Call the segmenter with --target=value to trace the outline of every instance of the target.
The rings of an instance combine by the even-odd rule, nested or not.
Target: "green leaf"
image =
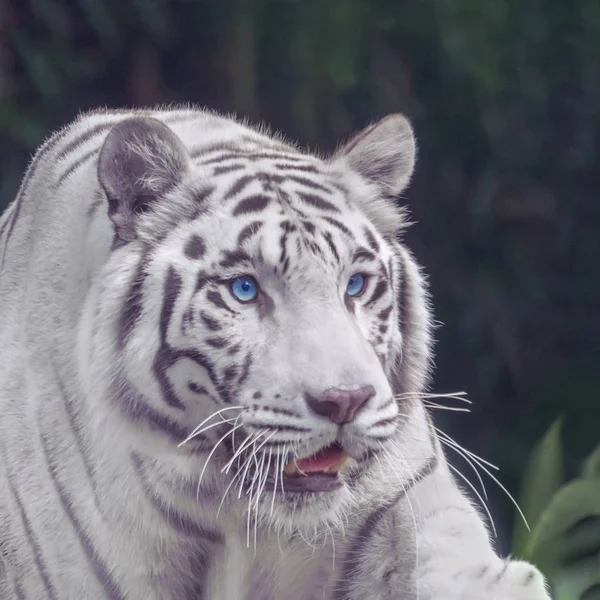
[[[581,479],[562,487],[554,496],[547,507],[542,513],[531,535],[526,556],[541,568],[549,576],[567,559],[571,561],[582,555],[600,554],[600,478],[598,479]]]
[[[524,472],[519,504],[532,530],[534,529],[543,510],[563,482],[563,466],[561,440],[561,431],[562,419],[558,418],[550,427],[542,439],[536,446],[531,453]],[[517,517],[514,534],[513,551],[517,556],[527,558],[528,541],[530,534],[521,518]]]
[[[583,469],[583,477],[588,478],[600,478],[600,446],[598,446],[585,461]]]
[[[562,569],[551,579],[556,600],[600,600],[598,583],[600,576],[598,572],[598,565],[596,559],[588,559],[586,560]]]

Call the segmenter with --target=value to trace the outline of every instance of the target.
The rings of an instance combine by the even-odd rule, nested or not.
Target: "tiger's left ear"
[[[113,223],[118,240],[122,243],[133,241],[137,236],[139,219],[142,214],[152,209],[166,194],[183,181],[190,168],[190,157],[182,141],[168,126],[156,119],[145,117],[134,117],[120,122],[111,129],[101,149],[98,164],[98,178],[108,198],[108,214]]]
[[[351,140],[338,150],[332,158],[332,164],[337,167],[348,168],[368,182],[375,185],[379,191],[379,199],[363,199],[366,205],[362,207],[370,218],[384,231],[396,226],[400,219],[401,212],[396,205],[395,199],[407,186],[414,170],[416,151],[415,141],[411,125],[407,119],[399,114],[392,114],[356,134]]]

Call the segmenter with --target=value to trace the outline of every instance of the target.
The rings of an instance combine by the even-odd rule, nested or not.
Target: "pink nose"
[[[334,388],[328,390],[316,398],[306,393],[306,399],[309,406],[315,413],[328,418],[332,421],[339,424],[349,423],[354,420],[356,413],[364,406],[367,401],[375,395],[375,389],[371,386],[367,386],[356,390],[346,390]]]

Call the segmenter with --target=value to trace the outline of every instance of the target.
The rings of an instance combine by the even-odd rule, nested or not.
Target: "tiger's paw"
[[[424,600],[551,600],[551,596],[547,590],[544,578],[537,568],[526,562],[506,559],[493,564],[483,564],[456,571],[452,574],[436,571],[435,577],[431,571],[419,580],[419,597]]]

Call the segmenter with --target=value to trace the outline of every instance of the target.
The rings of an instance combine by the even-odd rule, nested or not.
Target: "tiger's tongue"
[[[349,457],[343,449],[335,446],[331,446],[323,449],[311,457],[301,459],[286,465],[285,472],[289,474],[303,474],[324,472],[327,473],[337,473]]]

